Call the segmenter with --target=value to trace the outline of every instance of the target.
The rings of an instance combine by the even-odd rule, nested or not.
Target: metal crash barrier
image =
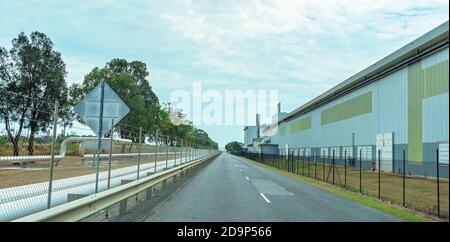
[[[61,205],[27,216],[15,220],[12,222],[44,222],[49,221],[70,222],[79,221],[96,213],[133,196],[152,188],[155,185],[165,181],[170,178],[174,178],[179,174],[183,175],[190,172],[206,162],[211,160],[220,154],[218,152],[213,154],[188,163],[183,164],[179,166],[162,171],[139,180],[131,181],[125,184],[108,190],[84,197],[65,204]]]

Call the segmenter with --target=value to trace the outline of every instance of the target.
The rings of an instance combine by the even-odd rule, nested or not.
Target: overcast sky
[[[140,60],[146,63],[150,70],[150,84],[162,102],[168,102],[173,89],[181,89],[192,91],[192,82],[201,82],[204,89],[223,91],[229,89],[278,90],[283,111],[289,112],[435,27],[448,20],[449,5],[447,0],[408,1],[404,0],[340,1],[294,1],[290,0],[246,1],[189,0],[171,1],[162,0],[142,1],[116,1],[110,0],[80,1],[14,1],[2,0],[0,8],[0,46],[10,48],[10,42],[20,32],[42,31],[53,40],[55,49],[61,53],[67,66],[69,83],[81,83],[84,75],[96,66],[102,66],[113,58],[124,58],[128,60]],[[230,140],[243,140],[242,126],[202,126],[222,147]]]

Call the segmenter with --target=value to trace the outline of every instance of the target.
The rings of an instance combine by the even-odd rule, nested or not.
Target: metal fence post
[[[261,148],[260,154],[261,158],[261,161],[264,165],[265,163],[264,154],[262,149]]]
[[[323,155],[322,160],[322,166],[323,164],[322,169],[322,174],[323,172],[322,177],[322,181],[325,181],[325,155]]]
[[[272,154],[272,162],[271,166],[273,167],[275,162],[275,154]]]
[[[174,154],[174,162],[173,166],[174,168],[177,164],[177,145],[178,143],[176,137],[174,140],[174,145],[172,149]]]
[[[59,102],[57,101],[55,102],[54,115],[54,120],[52,138],[51,151],[51,155],[49,179],[48,195],[47,204],[47,208],[51,208],[51,198],[52,188],[53,178],[54,166],[55,158],[54,160],[55,152],[56,135],[57,129],[58,116],[59,108]]]
[[[405,176],[406,172],[405,170],[406,164],[405,166],[406,161],[405,156],[405,151],[403,148],[403,155],[402,153],[403,157],[402,156],[403,160],[403,188],[402,186],[403,194],[403,204],[404,208],[406,204],[405,195],[405,190],[406,174]]]
[[[360,157],[359,162],[359,188],[361,194],[362,192],[362,149],[360,149],[359,156]]]
[[[180,156],[180,164],[183,164],[183,157],[184,159],[183,155],[184,145],[184,141],[185,140],[181,139],[181,145],[180,149],[181,147]]]
[[[184,154],[185,152],[184,157],[185,155],[184,159],[184,163],[186,163],[188,160],[188,143],[186,140],[184,143]]]
[[[142,127],[140,127],[139,130],[139,137],[138,152],[138,156],[137,173],[137,180],[139,180],[140,163],[141,161],[141,154],[142,138]]]
[[[189,161],[193,160],[192,159],[192,142],[190,142],[189,145]]]
[[[169,168],[168,167],[168,161],[169,151],[168,136],[166,136],[166,160],[165,169]]]
[[[437,175],[436,173],[437,181],[437,210],[438,216],[440,219],[440,186],[439,169],[439,149],[436,149],[436,169]]]
[[[346,188],[347,182],[347,157],[346,150],[344,150],[344,188]]]
[[[195,160],[196,156],[196,154],[195,143],[193,142],[191,147],[192,153],[192,160]]]
[[[314,154],[315,167],[314,170],[314,179],[317,180],[317,157],[318,159],[317,154],[317,149],[315,149]]]
[[[157,164],[158,158],[157,160],[158,152],[158,133],[156,130],[155,135],[155,149],[156,147],[155,151],[154,166],[154,171],[156,174]]]
[[[274,165],[274,167],[278,169],[279,157],[279,150],[277,147],[276,151]]]
[[[110,142],[109,158],[108,163],[108,176],[107,185],[107,189],[110,189],[111,171],[112,165],[112,161],[113,143],[113,137],[114,123],[114,119],[112,119],[111,127]],[[105,215],[107,218],[109,215],[109,210],[107,207]]]
[[[99,124],[98,136],[97,155],[96,173],[95,192],[96,194],[98,191],[99,172],[101,147],[102,125],[103,127],[103,111],[104,93],[104,89],[105,81],[101,81],[100,103],[100,107]]]
[[[110,142],[109,160],[108,163],[108,172],[107,189],[111,188],[110,187],[110,182],[111,174],[112,162],[113,138],[114,123],[114,119],[112,119],[111,127]]]
[[[378,199],[382,198],[381,197],[381,150],[378,150]]]
[[[310,177],[309,176],[309,157],[307,157],[306,152],[306,148],[304,151],[304,158],[306,165],[305,163],[306,169],[306,176]]]
[[[293,173],[295,172],[295,168],[294,164],[295,158],[294,153],[295,155],[294,150],[293,148],[291,151],[291,172]]]
[[[293,157],[294,153],[292,148],[290,151],[289,169],[289,172],[292,172],[293,170]]]
[[[305,161],[305,157],[303,155],[302,157],[302,176],[304,176]]]
[[[332,171],[333,169],[332,182],[334,186],[335,183],[335,149],[333,149],[332,158]]]

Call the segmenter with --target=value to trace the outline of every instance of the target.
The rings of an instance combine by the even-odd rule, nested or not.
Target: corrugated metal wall
[[[287,143],[289,147],[305,147],[346,146],[352,144],[352,133],[355,133],[355,145],[375,145],[377,134],[383,133],[394,132],[394,144],[408,144],[408,71],[409,67],[405,67],[377,81],[352,92],[334,101],[289,121],[281,123],[279,127],[284,135],[280,136],[280,132],[272,138],[272,143],[279,144],[279,148],[284,148]],[[423,142],[438,142],[448,140],[448,84],[446,90],[440,90],[446,94],[423,99],[424,110]],[[350,118],[338,121],[321,123],[322,111],[326,110],[353,99],[369,92],[372,96],[372,111]],[[444,61],[448,61],[448,47],[418,62],[425,69],[431,67]],[[311,116],[311,127],[297,132],[291,132],[289,126],[297,124],[301,120]],[[448,64],[446,74],[439,70],[438,78],[446,78],[448,83]],[[329,121],[334,119],[330,116]]]

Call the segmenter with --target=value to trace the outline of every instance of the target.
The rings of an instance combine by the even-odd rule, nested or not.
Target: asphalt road
[[[156,206],[152,212],[144,221],[401,221],[399,218],[362,205],[307,184],[299,180],[291,178],[256,165],[243,159],[224,153],[218,157],[202,170],[186,184],[167,199]]]

